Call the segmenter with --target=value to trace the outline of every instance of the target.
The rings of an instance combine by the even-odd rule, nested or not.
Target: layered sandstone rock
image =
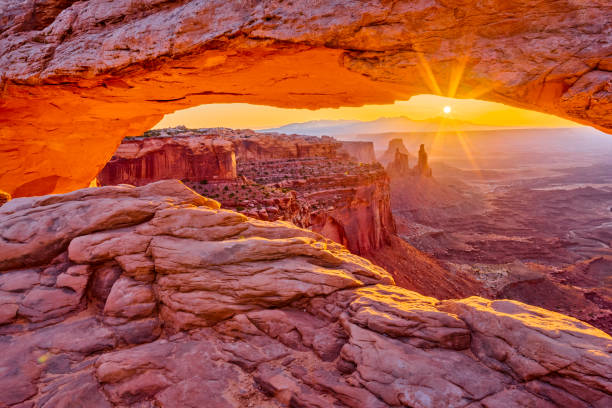
[[[409,165],[409,158],[410,156],[401,139],[398,138],[390,140],[387,151],[381,156],[381,162],[388,163],[386,168],[388,173],[391,178],[401,178],[413,176],[422,177],[432,177],[432,170],[429,165],[427,151],[426,153],[424,144],[421,144],[418,153],[418,157],[416,165],[412,168]]]
[[[323,188],[319,191],[312,189],[304,195],[309,199],[315,199],[332,205],[314,213],[312,219],[311,229],[345,245],[351,252],[364,255],[383,247],[395,233],[395,223],[391,214],[389,182],[388,177],[382,169],[377,172],[349,177],[338,180],[322,177],[313,181],[319,183]]]
[[[468,2],[461,0],[422,2],[343,1],[339,3],[306,1],[277,4],[235,1],[144,1],[118,0],[20,2],[0,1],[0,102],[1,138],[0,187],[15,196],[62,192],[87,185],[101,169],[124,136],[141,133],[156,124],[165,113],[200,104],[218,102],[244,102],[288,107],[315,108],[390,102],[427,92],[466,98],[479,98],[552,113],[611,131],[611,8],[609,0],[544,0]]]
[[[236,178],[236,160],[234,148],[231,142],[221,139],[212,139],[195,136],[186,136],[137,137],[124,140],[111,159],[97,176],[98,182],[102,185],[130,184],[140,186],[156,181],[167,179],[178,179],[191,181],[212,180],[231,180]]]
[[[224,206],[263,220],[285,220],[305,228],[309,228],[345,246],[354,253],[364,255],[385,245],[395,232],[395,225],[390,211],[388,177],[374,159],[372,142],[339,142],[332,138],[271,133],[259,133],[248,129],[236,130],[224,128],[194,129],[177,128],[147,131],[142,137],[132,137],[124,140],[111,160],[97,177],[101,185],[131,184],[137,186],[160,180],[176,178],[188,182],[195,190],[218,199]],[[236,162],[241,177],[236,179]]]
[[[84,189],[66,195],[16,199],[0,209],[0,297],[1,303],[0,406],[83,407],[201,406],[214,407],[344,406],[353,407],[420,406],[424,407],[609,406],[612,401],[612,337],[576,319],[512,301],[490,301],[479,297],[444,302],[393,286],[390,274],[317,234],[284,223],[255,221],[232,211],[220,210],[217,202],[199,196],[176,181],[164,181],[137,188],[124,186]]]
[[[0,190],[0,206],[1,206],[10,200],[11,198],[10,194]]]
[[[421,144],[418,153],[418,160],[416,169],[417,175],[425,177],[432,177],[432,170],[429,165],[428,160],[428,155],[425,150],[424,144]]]
[[[325,136],[321,137],[300,135],[290,135],[275,133],[260,133],[249,130],[243,130],[223,129],[219,133],[222,137],[231,139],[236,149],[236,154],[238,159],[243,162],[252,161],[262,161],[276,159],[287,159],[317,157],[333,158],[337,157],[341,144],[333,138]],[[214,134],[219,131],[215,129],[206,130]]]
[[[385,166],[388,166],[391,162],[395,160],[396,152],[398,151],[403,154],[408,155],[410,160],[410,154],[404,144],[402,138],[394,138],[389,141],[387,149],[382,155],[378,158],[379,162]]]
[[[349,158],[348,153],[340,151],[341,143],[329,137],[320,137],[301,135],[291,135],[272,133],[260,133],[247,129],[236,130],[224,128],[189,129],[181,127],[146,131],[142,136],[125,138],[117,149],[111,160],[98,175],[99,182],[103,185],[114,185],[124,183],[139,185],[166,179],[179,179],[187,181],[228,181],[236,178],[236,161],[243,162],[316,157],[335,158]]]
[[[240,163],[240,173],[260,184],[295,191],[297,206],[292,207],[294,212],[285,219],[303,227],[311,229],[345,246],[352,252],[362,256],[385,245],[395,233],[395,225],[390,207],[389,178],[380,165],[368,165],[346,161],[341,156],[332,159],[316,158],[296,160],[273,160],[265,162],[252,162]],[[249,194],[241,204],[248,214],[250,205],[259,205],[249,200]],[[273,207],[278,205],[264,198],[264,202]],[[283,200],[279,200],[278,207],[282,207]]]
[[[239,172],[244,178],[232,183],[188,183],[197,191],[219,200],[223,206],[262,220],[285,220],[302,227],[311,229],[347,247],[352,252],[363,256],[385,245],[395,233],[395,226],[390,207],[389,178],[380,165],[366,165],[334,159],[316,158],[280,160],[239,163]]]
[[[344,149],[333,138],[263,133],[222,128],[193,129],[177,128],[148,131],[137,141],[145,140],[156,146],[155,153],[164,150],[156,144],[166,141],[171,149],[178,140],[183,144],[201,144],[208,140],[230,142],[238,154],[236,158],[239,176],[234,180],[215,180],[217,172],[207,175],[199,170],[204,179],[189,181],[191,173],[174,173],[175,177],[181,178],[195,191],[218,200],[223,206],[254,218],[267,221],[283,220],[314,231],[347,247],[352,253],[362,256],[387,269],[393,276],[400,286],[432,296],[447,299],[486,293],[478,282],[464,274],[449,273],[442,265],[398,238],[394,219],[390,207],[389,178],[378,163],[370,164],[361,162]],[[371,151],[372,143],[357,143],[354,155]],[[132,139],[124,141],[118,152],[126,151],[135,157]],[[139,185],[144,182],[133,172],[127,183]],[[114,160],[104,169],[122,169],[121,161]],[[141,166],[145,167],[149,164],[145,156],[140,156]],[[409,177],[417,173],[415,169],[409,169]],[[188,163],[198,166],[188,158]],[[189,143],[186,138],[195,138]]]
[[[409,165],[409,158],[408,154],[401,153],[398,147],[395,152],[395,156],[393,161],[389,163],[386,169],[387,172],[391,178],[398,177],[405,177],[413,174]]]

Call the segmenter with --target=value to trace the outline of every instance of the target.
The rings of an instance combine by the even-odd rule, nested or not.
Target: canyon
[[[218,202],[201,196],[174,179],[141,186],[114,186],[82,189],[67,194],[14,199],[0,207],[0,340],[4,347],[0,359],[0,407],[135,407],[152,406],[277,407],[281,406],[330,407],[430,406],[434,407],[609,406],[612,401],[611,337],[587,324],[553,312],[509,300],[488,300],[478,297],[440,301],[397,287],[389,273],[317,234],[280,221],[264,222],[221,208]]]
[[[214,143],[228,146],[227,155],[236,151],[232,179],[219,178],[218,167],[201,164],[202,156],[188,154],[178,159],[192,166],[209,169],[194,177],[192,172],[176,171],[165,178],[180,178],[194,191],[219,201],[222,206],[261,220],[283,220],[319,233],[391,272],[397,285],[430,296],[446,299],[473,295],[522,301],[581,319],[608,333],[612,332],[612,298],[609,293],[607,266],[609,251],[588,242],[599,232],[601,242],[609,242],[610,230],[589,224],[588,218],[605,219],[608,209],[598,209],[611,195],[596,194],[589,200],[583,193],[570,206],[582,209],[588,216],[582,219],[576,214],[573,229],[577,234],[581,225],[585,242],[583,251],[574,246],[573,251],[583,252],[584,257],[572,255],[561,238],[568,222],[551,216],[550,211],[558,200],[554,213],[564,216],[569,197],[556,190],[550,191],[529,190],[521,178],[522,187],[484,200],[469,183],[470,176],[440,162],[441,178],[433,177],[424,144],[419,144],[414,165],[410,166],[410,155],[401,138],[391,139],[380,160],[389,162],[385,171],[381,165],[358,162],[355,156],[346,156],[345,143],[332,138],[255,132],[249,130],[172,128],[152,131],[141,137],[126,138],[115,156],[100,174],[127,174],[127,178],[110,183],[144,184],[139,172],[125,172],[124,152],[130,152],[135,163],[164,166],[168,158],[177,158],[181,151],[168,153],[178,141],[195,146]],[[371,157],[373,142],[359,142],[352,145],[362,147],[360,151],[353,149],[356,156]],[[140,156],[142,139],[154,146]],[[211,153],[205,163],[217,163],[218,156]],[[498,214],[490,209],[492,205],[500,208]],[[508,207],[512,208],[513,216],[508,219]],[[502,178],[504,187],[509,179]]]
[[[173,128],[150,131],[139,137],[130,137],[125,139],[116,154],[100,173],[98,180],[102,185],[126,184],[141,185],[152,180],[136,169],[160,167],[165,169],[168,159],[175,158],[183,152],[182,147],[177,150],[177,143],[194,146],[195,150],[180,158],[185,168],[202,167],[196,178],[194,171],[185,172],[179,165],[169,177],[159,177],[180,179],[195,191],[220,202],[224,208],[231,209],[250,217],[268,221],[284,220],[319,233],[343,245],[353,253],[367,258],[388,270],[400,286],[428,295],[443,298],[463,297],[478,293],[481,285],[461,271],[451,275],[433,259],[417,250],[398,237],[390,205],[389,179],[381,164],[360,162],[363,158],[371,160],[374,153],[372,142],[339,142],[332,138],[280,134],[218,128],[204,129]],[[235,152],[234,179],[224,179],[219,171],[222,166],[203,165],[200,146],[212,144],[228,146],[227,157]],[[218,156],[210,152],[206,163],[218,163]],[[123,178],[113,178],[108,175],[123,175]],[[144,142],[149,148],[142,148]]]
[[[271,1],[203,0],[0,0],[0,408],[151,408],[155,407],[350,408],[406,407],[427,408],[612,407],[612,199],[612,5],[609,0]],[[222,128],[154,128],[166,114],[205,104],[248,104],[309,110],[401,102],[422,94],[491,101],[565,117],[592,129],[452,129],[454,108],[444,105],[444,116],[414,124],[422,130],[388,131],[391,118],[353,123],[374,133],[327,136],[321,130],[343,120],[330,109],[330,119],[281,126],[318,128],[319,136]]]
[[[97,182],[101,185],[130,184],[138,186],[165,179],[180,179],[195,190],[220,201],[223,206],[262,220],[286,220],[305,228],[310,228],[344,245],[355,254],[364,254],[381,247],[396,230],[390,211],[388,180],[383,169],[376,165],[361,163],[360,158],[372,159],[374,155],[373,144],[366,142],[340,142],[328,137],[315,137],[269,133],[257,133],[251,130],[173,128],[146,132],[143,136],[126,138],[110,161],[98,175]]]
[[[400,237],[438,261],[448,272],[461,271],[482,284],[476,294],[492,298],[510,298],[573,316],[590,323],[607,332],[612,333],[612,298],[609,292],[612,275],[612,211],[611,169],[608,159],[612,146],[606,135],[591,134],[586,130],[515,130],[497,132],[465,133],[463,137],[471,146],[471,152],[464,152],[461,147],[454,147],[449,135],[415,135],[405,138],[407,145],[399,149],[414,152],[422,139],[433,145],[434,138],[446,140],[434,153],[438,158],[432,163],[433,177],[390,176],[391,207]],[[398,149],[396,140],[392,148]]]
[[[390,103],[424,93],[483,99],[555,114],[611,132],[612,36],[612,6],[608,0],[485,1],[443,0],[427,2],[363,1],[272,3],[234,1],[200,1],[118,0],[16,2],[0,1],[0,142],[0,188],[15,197],[64,192],[89,185],[115,151],[125,135],[138,135],[154,126],[167,112],[208,103],[237,102],[297,108],[315,108]]]

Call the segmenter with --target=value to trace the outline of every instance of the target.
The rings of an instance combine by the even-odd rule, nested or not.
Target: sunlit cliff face
[[[38,2],[32,7],[10,1],[3,13],[0,42],[0,188],[18,196],[63,192],[88,185],[106,162],[124,136],[139,134],[157,124],[165,114],[197,105],[216,103],[239,103],[312,109],[392,103],[422,94],[494,101],[560,116],[612,133],[612,58],[610,50],[612,8],[608,0],[574,1],[500,1],[472,2],[457,0],[430,2],[282,2],[271,8],[260,2],[227,1],[221,2],[114,2],[112,7],[101,0],[82,2]],[[30,16],[45,16],[40,22]]]

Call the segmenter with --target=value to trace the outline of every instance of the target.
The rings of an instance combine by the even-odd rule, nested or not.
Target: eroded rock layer
[[[607,407],[612,403],[612,338],[585,323],[569,317],[513,301],[476,298],[441,301],[394,286],[389,273],[315,233],[280,222],[263,222],[226,210],[175,181],[164,181],[137,188],[124,186],[86,189],[63,195],[15,199],[0,208],[0,344],[0,407],[166,407],[189,406],[224,407],[374,407],[397,406],[426,407],[569,407]]]
[[[236,178],[236,160],[234,146],[230,141],[219,139],[199,138],[187,136],[177,136],[173,137],[137,137],[124,140],[111,159],[97,176],[98,182],[102,185],[130,184],[140,186],[156,181],[167,179],[177,179],[193,181],[210,180],[232,180]]]
[[[140,134],[158,122],[165,113],[196,105],[217,102],[244,102],[288,107],[313,108],[385,103],[423,93],[491,100],[563,116],[611,132],[612,64],[612,6],[608,0],[485,1],[443,0],[425,2],[397,1],[286,2],[115,0],[20,2],[0,1],[0,141],[0,187],[14,196],[62,192],[88,185],[110,157],[124,135]]]
[[[309,228],[345,246],[355,254],[364,255],[383,246],[396,231],[390,208],[389,180],[382,168],[376,163],[372,142],[339,142],[332,138],[272,133],[260,133],[249,130],[236,130],[224,128],[194,129],[173,128],[148,131],[143,136],[124,139],[112,159],[103,169],[97,178],[100,185],[132,184],[138,186],[165,179],[179,179],[189,184],[194,190],[219,200],[223,206],[262,220],[285,220],[305,228]]]

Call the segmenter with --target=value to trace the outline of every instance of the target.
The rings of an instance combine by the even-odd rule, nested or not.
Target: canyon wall
[[[248,103],[297,108],[314,108],[390,103],[418,94],[429,93],[462,98],[478,98],[550,113],[612,132],[612,11],[609,0],[484,1],[444,0],[426,2],[398,1],[284,2],[270,6],[267,2],[221,1],[96,0],[78,1],[51,0],[42,2],[0,1],[0,188],[16,197],[65,191],[85,186],[97,175],[125,136],[139,134],[155,125],[167,112],[207,103]]]
[[[316,202],[323,210],[315,212],[312,216],[309,228],[335,241],[343,244],[353,253],[364,256],[388,244],[391,238],[396,232],[395,224],[390,207],[390,199],[389,178],[383,169],[364,175],[354,175],[343,177],[321,177],[314,179],[309,179],[308,182],[317,185],[317,189],[312,188],[302,195],[308,200]]]
[[[461,407],[606,407],[612,405],[612,338],[582,321],[518,302],[475,297],[442,301],[397,287],[389,273],[315,233],[281,222],[262,222],[219,208],[219,203],[196,194],[178,181],[162,181],[142,187],[119,186],[84,189],[63,195],[15,199],[0,208],[0,368],[0,407],[177,407],[327,407],[376,408],[404,406]]]
[[[337,156],[337,152],[340,146],[339,142],[329,137],[319,137],[299,135],[271,134],[259,134],[251,131],[252,135],[247,133],[246,137],[240,136],[232,136],[237,156],[241,161],[262,161],[274,159],[281,159],[315,157],[324,157],[331,158]]]
[[[233,146],[231,142],[220,139],[210,139],[194,136],[185,136],[181,137],[154,137],[132,138],[123,141],[112,158],[101,171],[96,179],[102,185],[130,184],[139,186],[165,179],[177,179],[193,181],[210,180],[230,180],[236,178],[236,160]]]
[[[179,127],[145,132],[153,140],[171,142],[173,137],[179,140],[189,137],[199,140],[223,140],[232,144],[239,153],[236,158],[238,177],[232,180],[216,180],[207,174],[203,179],[189,180],[181,173],[172,176],[184,179],[187,185],[201,194],[219,201],[223,206],[248,216],[267,221],[286,220],[298,226],[316,231],[328,238],[344,245],[353,253],[363,256],[384,267],[392,274],[400,286],[426,294],[443,298],[456,298],[482,293],[482,286],[469,277],[459,273],[451,274],[438,263],[401,240],[396,234],[396,228],[390,207],[389,178],[380,164],[357,162],[344,151],[335,149],[340,145],[332,138],[295,135],[262,134],[247,130],[236,130],[221,128],[191,130]],[[317,157],[298,157],[303,154],[322,154]],[[371,144],[358,144],[368,151]],[[131,184],[143,184],[138,180],[130,180]],[[119,147],[130,152],[134,148]],[[313,146],[299,149],[295,146]]]
[[[332,138],[271,133],[259,133],[249,130],[237,130],[218,128],[192,130],[180,127],[146,132],[145,136],[128,138],[122,142],[112,159],[98,175],[100,185],[132,184],[138,186],[164,179],[182,179],[197,191],[218,199],[224,206],[263,220],[286,220],[321,233],[325,236],[345,245],[354,253],[363,255],[382,247],[396,231],[390,208],[389,180],[383,169],[377,165],[364,165],[355,162],[357,155],[369,160],[373,158],[373,143],[355,143],[350,153],[344,150],[341,143]]]

